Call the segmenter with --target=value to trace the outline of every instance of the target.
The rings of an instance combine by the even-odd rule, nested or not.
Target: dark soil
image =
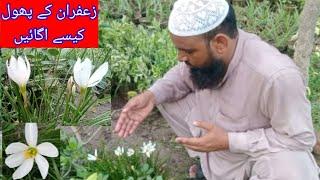
[[[157,110],[154,110],[149,116],[136,130],[134,134],[129,137],[125,139],[119,139],[116,134],[111,134],[112,144],[110,147],[115,147],[119,145],[129,146],[133,147],[137,146],[141,146],[144,142],[151,141],[157,143],[156,147],[159,151],[160,155],[163,159],[167,159],[167,165],[171,179],[186,179],[188,174],[188,170],[190,166],[196,162],[196,160],[189,157],[184,147],[176,143],[175,140],[176,136],[169,126],[166,121]],[[122,98],[116,97],[112,97],[112,113],[113,111],[112,120],[112,126],[113,128],[120,114],[122,108],[128,100]]]
[[[149,140],[156,143],[156,148],[160,155],[160,160],[166,160],[166,165],[169,172],[170,179],[175,179],[179,180],[187,178],[188,172],[189,167],[195,163],[196,163],[196,159],[189,158],[189,157],[184,147],[176,143],[175,140],[176,136],[175,135],[167,123],[160,114],[160,113],[155,110],[151,114],[137,129],[134,134],[129,137],[125,139],[121,139],[117,137],[117,135],[113,134],[112,131],[118,117],[121,111],[121,107],[125,106],[126,100],[118,98],[113,98],[112,103],[112,126],[88,126],[76,127],[82,140],[87,148],[92,150],[104,146],[108,147],[112,150],[116,149],[119,146],[123,146],[127,148],[131,147],[138,148],[142,146],[143,142],[148,142]],[[101,107],[97,107],[92,113],[100,113],[100,111],[104,111],[107,105]],[[68,133],[73,133],[71,127],[63,127],[63,130]]]

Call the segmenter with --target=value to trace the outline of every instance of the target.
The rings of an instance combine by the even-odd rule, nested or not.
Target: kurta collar
[[[242,57],[243,49],[243,45],[245,40],[244,35],[245,32],[243,30],[239,29],[238,30],[238,40],[236,45],[236,49],[232,58],[228,66],[227,72],[226,73],[223,79],[219,84],[217,87],[218,88],[220,88],[225,83],[228,78],[232,73],[239,63]]]

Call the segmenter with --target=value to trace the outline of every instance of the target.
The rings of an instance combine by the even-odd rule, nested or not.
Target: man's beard
[[[215,58],[210,54],[210,59],[209,57],[210,64],[204,67],[199,67],[201,68],[195,67],[190,67],[190,77],[194,84],[195,84],[196,88],[201,90],[204,89],[213,89],[217,87],[223,79],[227,71],[227,65],[221,59]]]

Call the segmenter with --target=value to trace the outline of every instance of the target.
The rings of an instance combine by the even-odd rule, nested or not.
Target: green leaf
[[[94,173],[90,175],[87,179],[88,180],[98,180],[98,174],[96,173]]]
[[[141,166],[141,171],[145,173],[147,172],[149,168],[149,164],[145,163],[146,164],[143,164],[142,168]]]
[[[55,56],[59,55],[60,52],[58,52],[60,51],[54,48],[50,48],[52,49],[48,49],[48,53],[53,56]]]

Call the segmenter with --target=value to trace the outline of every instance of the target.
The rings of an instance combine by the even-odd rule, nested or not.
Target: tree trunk
[[[315,29],[318,17],[319,17],[320,13],[320,0],[306,0],[305,3],[304,7],[300,15],[299,25],[298,36],[298,40],[297,40],[295,49],[294,58],[295,63],[300,67],[305,79],[306,84],[308,84],[308,70],[310,63],[310,57],[313,49],[314,41]]]

